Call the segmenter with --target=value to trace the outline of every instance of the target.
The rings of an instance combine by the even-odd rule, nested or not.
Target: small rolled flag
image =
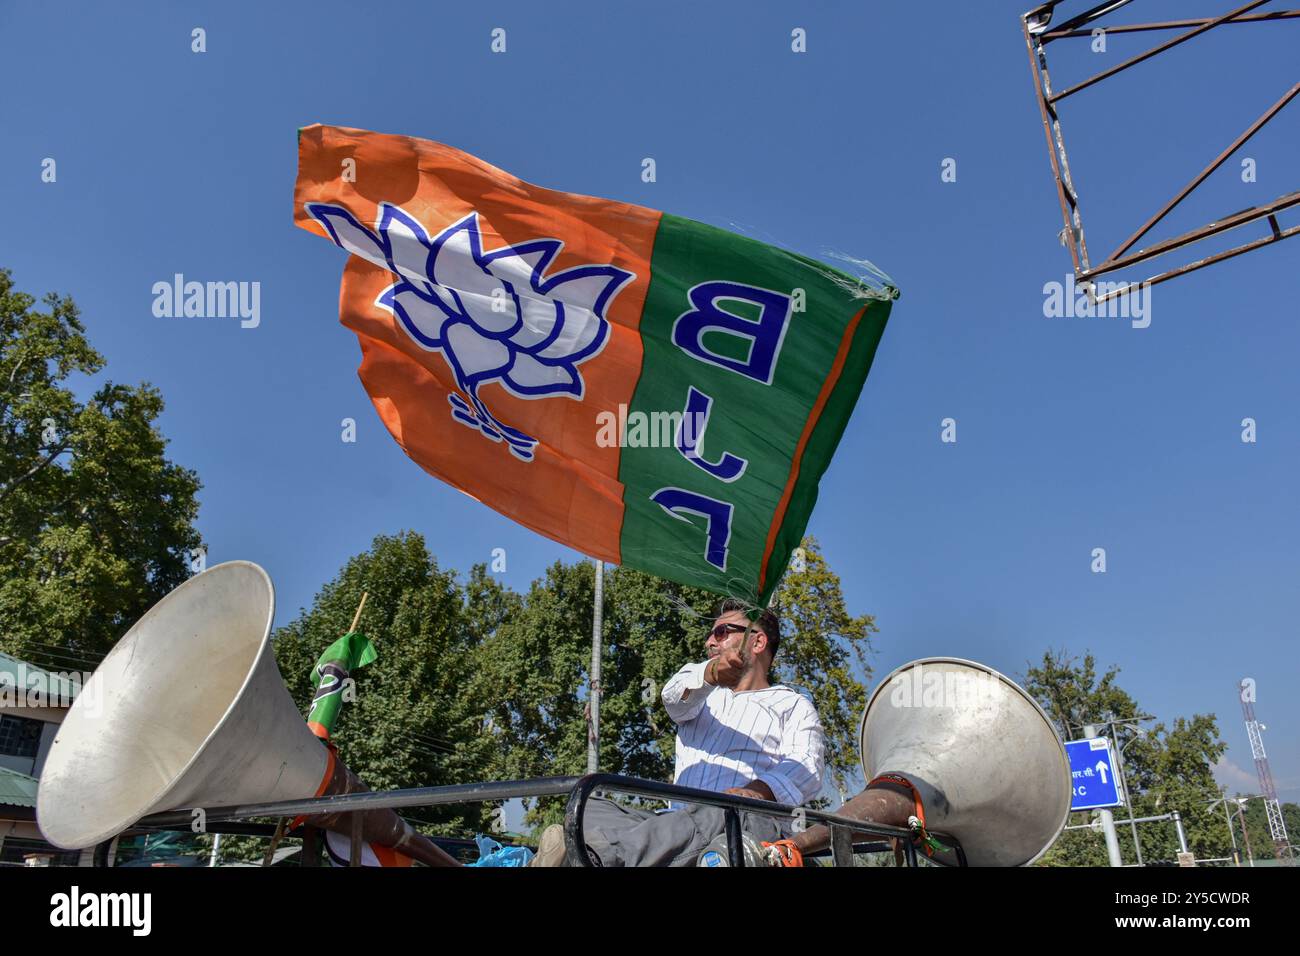
[[[341,281],[340,318],[359,337],[362,353],[359,375],[383,422],[405,452],[425,470],[525,526],[591,556],[766,605],[808,523],[819,486],[863,386],[897,291],[884,280],[856,277],[806,257],[704,224],[632,204],[539,188],[453,147],[418,139],[315,124],[300,130],[294,222],[351,252]]]
[[[312,683],[316,689],[307,718],[308,727],[317,736],[325,740],[329,740],[341,708],[344,686],[352,671],[373,662],[377,657],[377,652],[370,641],[361,633],[349,632],[330,645],[319,659],[312,672]]]

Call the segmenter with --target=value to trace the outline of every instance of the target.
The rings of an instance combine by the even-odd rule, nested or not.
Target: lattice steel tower
[[[1292,865],[1294,861],[1279,801],[1261,735],[1262,728],[1254,714],[1255,684],[1253,679],[1245,678],[1238,685],[1250,744],[1264,799],[1267,818],[1278,861],[1284,865]]]

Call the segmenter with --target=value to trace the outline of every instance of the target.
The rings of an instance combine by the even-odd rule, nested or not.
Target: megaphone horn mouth
[[[970,865],[1025,865],[1039,858],[1058,837],[1068,818],[1071,796],[1070,768],[1061,739],[1043,709],[1015,682],[988,666],[956,657],[934,657],[912,661],[892,671],[876,688],[869,699],[860,725],[861,761],[866,781],[890,774],[902,776],[913,786],[923,806],[927,828],[957,838]],[[955,862],[951,855],[940,862]]]
[[[37,823],[50,843],[69,849],[94,845],[117,834],[150,813],[185,807],[219,806],[274,799],[313,797],[325,771],[327,753],[305,724],[276,667],[269,639],[274,613],[274,590],[268,574],[253,562],[235,561],[217,565],[181,584],[150,609],[113,648],[93,674],[61,724],[46,759],[37,791]]]

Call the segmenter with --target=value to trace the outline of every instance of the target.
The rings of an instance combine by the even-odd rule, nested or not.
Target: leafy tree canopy
[[[202,541],[195,528],[200,484],[195,473],[166,459],[166,442],[156,424],[164,403],[154,387],[89,382],[103,370],[106,360],[90,346],[76,306],[70,298],[50,293],[39,307],[34,297],[16,290],[10,273],[0,268],[0,641],[5,652],[60,671],[91,667],[146,610],[191,574],[189,563]],[[88,377],[89,398],[81,401],[70,383],[74,376]]]
[[[1162,722],[1143,721],[1117,726],[1116,731],[1134,818],[1179,811],[1189,848],[1198,858],[1230,857],[1230,839],[1221,804],[1212,803],[1220,794],[1211,770],[1226,749],[1213,714],[1198,714],[1189,718],[1177,717],[1170,726]],[[1099,735],[1110,736],[1107,721],[1124,721],[1144,716],[1136,700],[1118,685],[1119,668],[1113,666],[1099,675],[1094,657],[1087,653],[1081,660],[1060,652],[1046,652],[1040,664],[1030,667],[1021,685],[1038,700],[1066,740],[1084,737],[1084,725],[1094,724]],[[1041,861],[1041,865],[1106,866],[1108,861],[1102,832],[1088,829],[1066,831]],[[1171,822],[1135,824],[1144,863],[1175,861],[1179,848],[1175,825]],[[1128,807],[1114,810],[1121,856],[1125,863],[1137,863],[1132,825],[1120,822],[1129,818]],[[1091,823],[1093,811],[1070,814],[1069,824]]]

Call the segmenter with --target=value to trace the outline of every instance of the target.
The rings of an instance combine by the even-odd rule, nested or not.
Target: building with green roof
[[[52,672],[0,652],[0,867],[15,866],[34,860],[57,863],[75,863],[86,861],[86,853],[62,851],[45,842],[36,825],[35,810],[39,777],[44,761],[62,720],[80,692],[87,674]]]

